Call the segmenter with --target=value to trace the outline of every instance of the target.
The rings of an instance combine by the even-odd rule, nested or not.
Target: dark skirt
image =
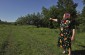
[[[58,46],[62,48],[67,49],[71,48],[71,42],[72,30],[68,29],[64,29],[64,30],[60,32],[58,39]]]

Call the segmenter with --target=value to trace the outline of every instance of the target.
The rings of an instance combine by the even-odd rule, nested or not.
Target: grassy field
[[[62,51],[63,50],[58,47],[57,46],[57,39],[59,32],[60,31],[56,29],[42,28],[37,28],[34,26],[19,26],[5,25],[0,25],[0,55],[64,55],[61,53]],[[85,33],[76,33],[76,35],[75,39],[72,43],[72,48],[73,52],[72,50],[73,55],[85,55]]]

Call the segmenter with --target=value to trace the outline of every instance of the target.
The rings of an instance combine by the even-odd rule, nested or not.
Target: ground
[[[60,52],[62,52],[62,49],[58,47],[57,46],[57,39],[59,35],[57,34],[59,34],[59,30],[57,29],[42,28],[38,28],[34,26],[20,26],[6,25],[0,25],[0,55],[64,55]],[[82,33],[76,32],[75,40],[72,42],[72,54],[75,55],[85,55],[85,34],[83,31]]]

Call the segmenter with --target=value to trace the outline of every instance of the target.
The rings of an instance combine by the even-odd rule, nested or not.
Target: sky
[[[31,14],[35,12],[35,13],[43,11],[42,10],[42,8],[43,6],[47,8],[50,8],[50,6],[55,5],[56,5],[58,0],[0,0],[0,18],[2,21],[15,22],[16,21],[18,17],[24,16],[28,14]],[[80,13],[83,7],[82,0],[74,0],[74,2],[78,3],[77,11],[80,11]]]

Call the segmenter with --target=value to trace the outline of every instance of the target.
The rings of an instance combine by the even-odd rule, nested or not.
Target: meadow
[[[0,25],[0,55],[63,55],[62,53],[62,49],[58,47],[57,46],[57,39],[59,35],[59,30],[57,29],[43,28],[38,28],[34,26],[27,26],[23,25],[25,26],[20,26],[6,25]],[[85,55],[85,34],[83,31],[82,33],[76,32],[75,40],[72,42],[72,51],[73,55]]]

